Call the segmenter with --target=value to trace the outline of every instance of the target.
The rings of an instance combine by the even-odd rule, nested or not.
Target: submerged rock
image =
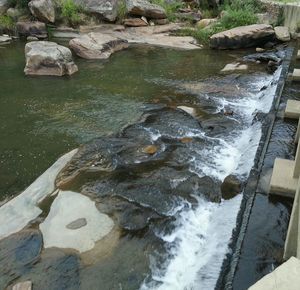
[[[55,8],[53,3],[52,0],[31,0],[28,4],[28,6],[32,14],[39,20],[43,22],[47,22],[54,23],[55,21]]]
[[[242,71],[246,71],[248,68],[248,66],[244,64],[236,63],[229,63],[231,64],[227,64],[221,71],[222,72],[227,72]]]
[[[67,48],[63,46],[57,44],[53,42],[43,41],[33,41],[26,44],[25,49],[26,65],[24,71],[26,75],[48,75],[57,76],[70,75],[78,71],[77,67],[73,60],[71,51]]]
[[[15,234],[14,234],[0,241],[0,288],[4,289],[13,281],[24,274],[28,272],[39,259],[42,248],[42,237],[39,231],[35,230],[25,230]]]
[[[262,45],[267,42],[273,40],[275,36],[275,33],[271,25],[259,24],[253,24],[255,25],[243,26],[239,27],[215,34],[210,37],[210,47],[216,49],[233,49],[253,47],[257,46]]]
[[[144,16],[151,19],[163,19],[167,18],[165,10],[160,6],[159,5],[153,4],[146,0],[126,0],[126,4],[127,12],[131,15]]]
[[[70,48],[79,56],[83,58],[90,59],[105,59],[109,58],[111,54],[117,51],[124,49],[128,47],[128,42],[125,40],[105,34],[99,33],[95,33],[91,32],[91,33],[72,39],[69,43]]]
[[[225,199],[230,199],[237,195],[237,194],[241,193],[242,187],[242,183],[240,179],[237,176],[233,175],[228,175],[224,180],[221,186],[222,197]]]

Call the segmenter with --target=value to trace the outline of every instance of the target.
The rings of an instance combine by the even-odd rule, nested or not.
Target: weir
[[[294,198],[294,200],[284,247],[283,259],[285,262],[274,271],[264,277],[251,287],[249,289],[254,290],[258,290],[262,289],[266,290],[271,289],[299,289],[300,259],[300,209],[299,205],[300,201],[300,144],[299,140],[300,122],[299,118],[300,114],[300,101],[288,100],[285,112],[285,118],[298,119],[298,125],[295,140],[298,144],[295,156],[295,160],[280,159],[276,158],[270,184],[270,195],[274,194]],[[294,69],[292,81],[299,81],[299,79],[294,77],[294,72],[300,70]],[[300,53],[298,50],[297,59]]]

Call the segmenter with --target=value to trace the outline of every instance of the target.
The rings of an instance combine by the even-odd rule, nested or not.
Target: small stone
[[[221,187],[222,197],[225,199],[230,199],[232,198],[241,192],[242,188],[242,182],[234,175],[230,175],[226,177],[221,185]]]
[[[283,42],[287,42],[291,40],[289,29],[290,28],[282,26],[278,26],[274,28],[275,34],[277,39]]]
[[[256,52],[260,53],[265,51],[265,49],[258,47],[256,48]]]
[[[12,290],[31,290],[32,288],[32,282],[30,281],[26,281],[24,282],[20,282],[16,284],[12,287]]]
[[[189,143],[193,141],[193,138],[189,137],[184,137],[179,140],[183,143]]]
[[[130,19],[125,19],[123,22],[124,25],[128,27],[139,27],[148,26],[148,25],[145,21],[140,18],[128,18]]]
[[[217,21],[217,19],[213,18],[211,19],[201,19],[201,20],[197,22],[197,27],[202,28],[204,28],[211,25],[212,24],[216,23]]]
[[[165,25],[169,23],[169,20],[167,19],[152,19],[151,21],[156,25]]]
[[[248,66],[244,64],[237,63],[233,63],[231,64],[227,64],[221,71],[221,72],[225,72],[240,71],[244,71],[248,69]]]
[[[144,147],[142,150],[143,153],[146,153],[151,155],[155,154],[158,150],[158,147],[154,145],[151,145]]]
[[[83,227],[87,225],[87,220],[84,218],[80,218],[72,222],[67,225],[66,224],[66,228],[75,230]]]
[[[185,106],[177,106],[177,108],[182,110],[191,115],[191,116],[195,116],[196,114],[195,109],[191,107]]]
[[[32,36],[28,36],[27,39],[27,41],[37,41],[40,40],[36,37]]]

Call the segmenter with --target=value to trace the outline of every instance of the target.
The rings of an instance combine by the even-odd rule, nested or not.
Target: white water
[[[214,289],[219,275],[224,258],[229,250],[228,245],[236,224],[236,219],[243,195],[239,195],[230,200],[223,200],[220,204],[208,202],[197,196],[198,204],[196,208],[189,207],[177,215],[174,231],[169,235],[159,233],[158,235],[166,244],[167,252],[164,265],[159,264],[154,256],[151,264],[152,276],[141,286],[141,290],[155,289],[160,290],[185,290],[200,289],[207,290]],[[191,170],[201,176],[207,175],[222,180],[231,173],[247,178],[253,165],[255,156],[261,137],[261,123],[253,122],[256,112],[268,113],[271,107],[276,87],[271,85],[272,80],[277,80],[280,74],[280,69],[275,74],[274,79],[270,78],[263,81],[257,80],[253,81],[251,92],[237,100],[220,99],[214,98],[219,111],[226,106],[237,114],[242,126],[236,131],[217,139],[205,137],[208,142],[213,141],[214,146],[207,146],[207,150],[201,150],[191,161]],[[270,85],[266,90],[260,91],[264,85]]]

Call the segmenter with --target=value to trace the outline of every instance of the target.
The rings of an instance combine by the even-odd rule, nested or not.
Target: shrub
[[[14,20],[10,17],[5,15],[0,15],[0,30],[7,31],[13,30],[15,26]]]
[[[80,12],[82,12],[82,8],[79,6],[75,4],[73,0],[64,0],[61,5],[61,15],[66,21],[67,19],[68,24],[72,26],[78,26],[81,22]]]
[[[121,0],[120,2],[119,0],[118,11],[118,15],[117,17],[119,21],[123,20],[125,17],[127,13],[127,10],[125,0]]]
[[[168,20],[171,21],[171,22],[176,20],[176,16],[175,14],[179,8],[182,8],[184,4],[182,3],[184,2],[177,1],[177,0],[173,2],[168,3],[164,0],[152,0],[151,3],[156,4],[164,8],[165,9]]]

